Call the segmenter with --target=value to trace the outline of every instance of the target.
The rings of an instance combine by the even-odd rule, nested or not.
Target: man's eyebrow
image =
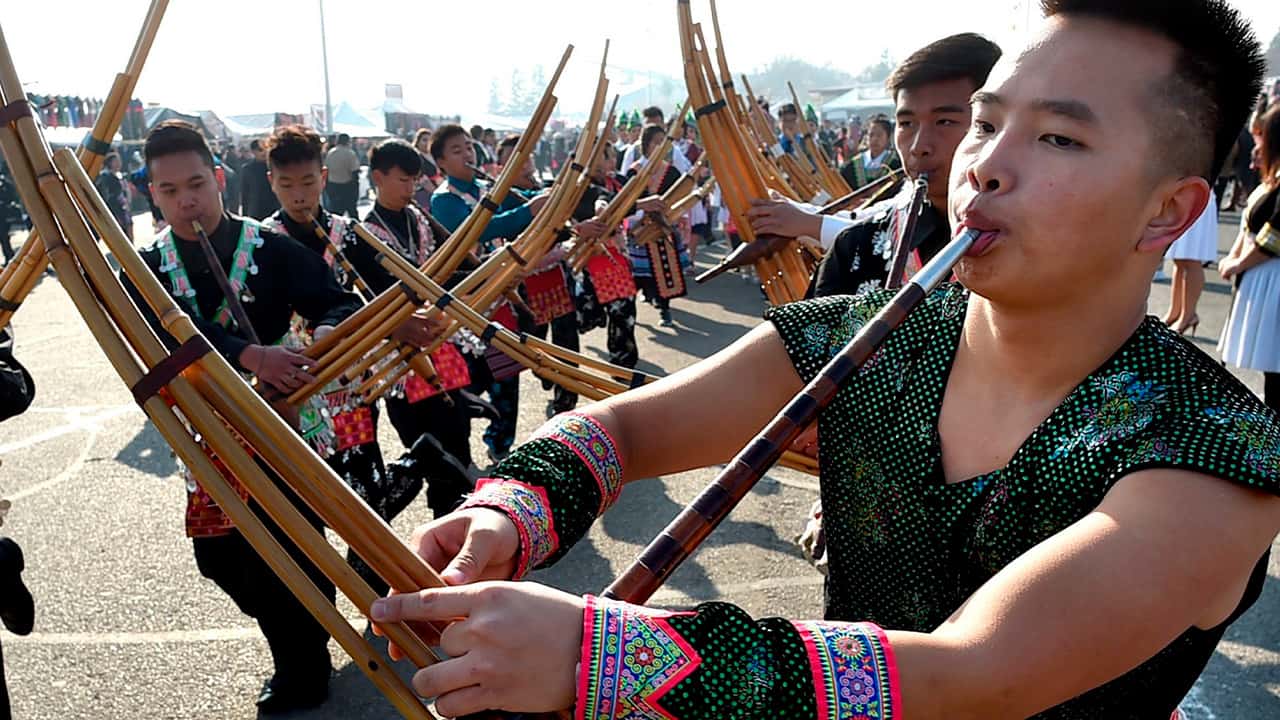
[[[960,113],[968,112],[970,108],[962,105],[949,104],[951,105],[944,105],[933,108],[932,112],[935,114]]]
[[[1100,123],[1096,114],[1085,102],[1069,99],[1036,99],[1030,103],[1032,109],[1037,112],[1048,113],[1063,116],[1081,123],[1095,125]],[[983,91],[974,92],[971,98],[971,104],[1002,105],[1006,104],[1004,98],[994,93]]]

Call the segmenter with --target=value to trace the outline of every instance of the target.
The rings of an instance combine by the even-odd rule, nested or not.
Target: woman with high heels
[[[1250,197],[1240,232],[1229,256],[1220,263],[1220,271],[1225,279],[1239,278],[1236,298],[1219,343],[1218,349],[1227,365],[1264,372],[1264,402],[1273,409],[1280,411],[1280,201],[1280,106],[1276,106],[1256,121],[1253,128],[1256,144],[1256,163],[1263,181]]]
[[[1165,257],[1174,262],[1171,280],[1171,306],[1163,321],[1180,334],[1194,333],[1199,323],[1197,308],[1205,283],[1204,263],[1215,262],[1218,257],[1218,236],[1217,197],[1211,194],[1210,201],[1197,221],[1176,241],[1171,245]]]

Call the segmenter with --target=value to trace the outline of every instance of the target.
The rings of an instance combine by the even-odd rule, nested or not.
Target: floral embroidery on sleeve
[[[898,717],[901,704],[897,689],[897,671],[892,651],[882,630],[872,623],[793,622],[808,652],[818,711],[817,720],[892,720]]]
[[[589,469],[600,490],[601,502],[597,515],[602,514],[617,500],[622,488],[622,463],[613,439],[603,427],[591,417],[581,413],[564,413],[554,418],[536,431],[532,439],[549,438],[570,448]]]
[[[701,665],[701,659],[695,649],[666,621],[677,614],[652,611],[638,606],[587,596],[575,720],[675,720],[674,716],[658,705],[661,698]]]
[[[483,478],[478,481],[476,491],[458,508],[485,507],[502,512],[510,517],[516,527],[520,542],[520,553],[512,580],[522,579],[533,568],[539,565],[558,550],[559,543],[546,490],[517,481],[491,478]]]

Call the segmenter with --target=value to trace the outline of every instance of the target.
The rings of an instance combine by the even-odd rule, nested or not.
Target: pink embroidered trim
[[[520,544],[520,555],[511,579],[519,580],[557,551],[559,544],[547,494],[544,488],[532,486],[513,480],[482,478],[477,482],[476,491],[458,508],[484,507],[501,511],[511,518],[518,532]]]
[[[582,413],[571,412],[561,414],[546,423],[536,431],[531,439],[547,438],[561,443],[573,451],[589,469],[600,490],[601,502],[596,515],[602,514],[615,503],[621,492],[623,471],[621,459],[616,449],[617,445],[606,429],[594,419]]]
[[[693,613],[674,614],[658,611],[587,595],[575,720],[675,720],[674,716],[659,706],[657,702],[701,665],[701,658],[693,648],[668,622],[669,618]]]
[[[792,622],[806,648],[813,680],[818,720],[850,720],[869,716],[887,720],[898,718],[901,702],[898,687],[896,662],[886,636],[878,626],[870,623],[835,623],[808,621]]]

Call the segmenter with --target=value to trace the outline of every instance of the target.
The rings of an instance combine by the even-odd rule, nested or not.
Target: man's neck
[[[1019,307],[1005,307],[974,294],[969,301],[964,328],[957,354],[965,356],[963,365],[971,369],[969,375],[1006,390],[999,393],[1003,398],[1018,397],[1030,399],[1049,397],[1062,398],[1115,353],[1144,321],[1147,295],[1130,293],[1131,297],[1101,287],[1094,292],[1080,292],[1069,302],[1041,303]]]
[[[376,201],[377,208],[394,213],[399,213],[404,211],[406,204],[397,204],[388,202],[382,198],[380,196]]]

